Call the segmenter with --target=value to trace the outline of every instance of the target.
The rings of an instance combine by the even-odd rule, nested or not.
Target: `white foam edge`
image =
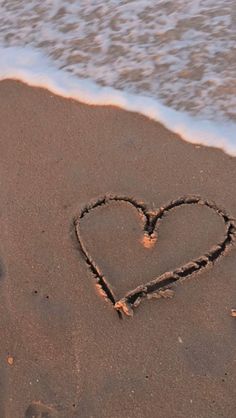
[[[232,122],[219,123],[212,121],[204,120],[191,116],[185,112],[175,110],[162,104],[156,99],[137,94],[133,94],[118,90],[111,87],[101,87],[93,81],[89,79],[82,79],[64,70],[57,69],[51,60],[41,52],[30,47],[0,47],[0,80],[8,79],[12,79],[23,82],[30,86],[44,88],[57,95],[91,105],[100,105],[104,106],[113,105],[131,112],[136,112],[163,124],[169,130],[181,136],[181,138],[191,143],[204,145],[210,147],[220,148],[228,154],[232,156],[236,156],[236,125]]]

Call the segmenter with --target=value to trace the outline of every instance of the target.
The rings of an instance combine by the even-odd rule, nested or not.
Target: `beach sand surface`
[[[236,252],[234,246],[211,266],[177,284],[172,299],[143,300],[132,318],[124,316],[122,321],[111,304],[100,295],[94,278],[79,249],[74,223],[86,205],[105,195],[124,196],[144,203],[151,212],[184,195],[199,195],[206,200],[212,200],[236,218],[235,182],[236,178],[236,160],[219,150],[187,143],[161,125],[140,115],[112,107],[90,106],[56,96],[46,90],[29,87],[18,82],[6,80],[0,83],[0,311],[1,320],[0,416],[4,418],[81,418],[236,418],[236,320],[230,314],[232,308],[236,308]],[[144,221],[140,213],[129,203],[115,201],[90,211],[81,221],[80,231],[90,255],[108,281],[117,298],[123,297],[126,292],[207,252],[210,247],[221,240],[225,233],[225,225],[217,214],[206,206],[188,205],[172,209],[159,223],[155,245],[144,245],[143,236]]]

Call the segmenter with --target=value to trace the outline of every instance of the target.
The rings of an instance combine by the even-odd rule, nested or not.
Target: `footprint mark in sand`
[[[235,219],[230,216],[225,210],[220,208],[213,202],[204,199],[199,196],[192,195],[184,196],[170,202],[156,210],[149,211],[147,206],[143,202],[139,202],[132,198],[121,196],[109,195],[98,199],[94,202],[87,205],[74,220],[75,231],[80,251],[86,263],[95,277],[97,286],[99,286],[102,295],[113,304],[121,318],[123,313],[129,316],[133,316],[133,309],[137,307],[144,298],[149,298],[171,297],[173,292],[171,288],[173,284],[203,270],[205,268],[215,262],[229,250],[232,245],[236,240],[236,226]],[[143,242],[144,246],[155,245],[156,239],[156,232],[163,216],[174,208],[185,205],[203,205],[212,210],[222,219],[225,225],[225,234],[221,241],[209,249],[209,251],[201,256],[186,263],[173,271],[168,271],[144,284],[141,284],[134,289],[127,292],[122,299],[117,300],[108,281],[98,267],[87,250],[80,231],[80,223],[83,218],[94,210],[104,205],[108,205],[113,201],[117,201],[126,203],[132,205],[144,217]]]
[[[39,401],[33,401],[29,406],[26,411],[25,413],[25,417],[23,418],[57,418],[58,414],[57,416],[56,410],[52,407],[46,405]]]

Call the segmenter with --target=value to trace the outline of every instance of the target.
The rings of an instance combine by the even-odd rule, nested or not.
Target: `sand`
[[[235,245],[231,242],[214,263],[210,262],[201,271],[175,283],[173,297],[148,300],[145,296],[131,318],[123,314],[121,320],[112,303],[101,296],[94,275],[80,250],[75,230],[75,221],[79,219],[83,208],[105,196],[122,196],[143,204],[149,213],[155,213],[171,201],[187,195],[199,195],[205,201],[213,201],[231,217],[236,217],[235,183],[236,175],[236,160],[219,150],[189,144],[160,125],[141,116],[111,107],[93,107],[57,97],[42,89],[31,88],[17,82],[5,81],[0,83],[0,268],[1,362],[0,385],[0,417],[9,418],[57,417],[62,418],[186,418],[234,418],[236,414],[236,321],[230,310],[236,307],[236,272]],[[203,204],[185,204],[169,210],[156,226],[154,242],[150,243],[143,231],[145,220],[140,212],[128,202],[114,200],[90,211],[80,221],[80,233],[91,261],[109,286],[117,300],[136,287],[202,256],[225,237],[227,226],[220,214]]]

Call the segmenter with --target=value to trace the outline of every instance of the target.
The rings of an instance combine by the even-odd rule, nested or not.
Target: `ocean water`
[[[0,0],[0,79],[12,78],[21,80],[31,85],[45,87],[58,94],[88,103],[99,104],[113,104],[131,111],[137,111],[162,123],[188,141],[222,148],[231,155],[236,155],[236,0],[178,0],[172,1],[128,0],[43,0]]]

